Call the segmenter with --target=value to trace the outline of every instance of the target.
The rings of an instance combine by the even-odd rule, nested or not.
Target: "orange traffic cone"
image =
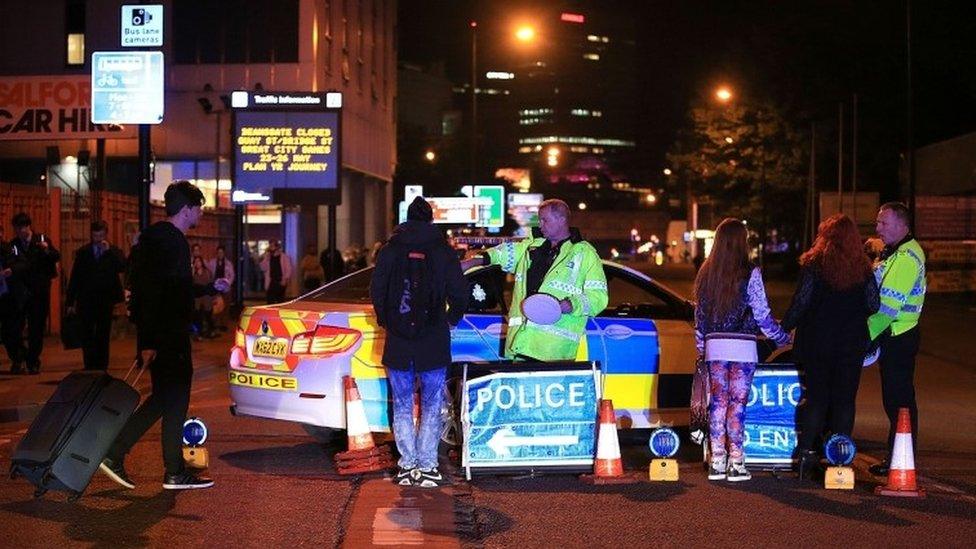
[[[612,400],[602,398],[600,402],[599,415],[599,428],[597,436],[597,449],[593,475],[582,475],[581,480],[586,483],[599,484],[617,484],[632,483],[638,481],[634,476],[624,474],[621,456],[614,411]]]
[[[925,491],[917,486],[913,452],[910,412],[908,408],[902,407],[899,411],[897,430],[890,459],[888,481],[886,485],[876,487],[875,491],[876,495],[907,497],[925,497]]]
[[[346,415],[348,446],[348,451],[367,450],[374,448],[375,446],[359,391],[355,381],[351,376],[344,376],[343,381],[346,409]]]
[[[343,383],[345,396],[348,448],[347,452],[340,452],[335,455],[335,464],[339,474],[355,474],[383,470],[391,467],[395,464],[388,445],[376,447],[369,426],[364,406],[357,386],[354,379],[350,376],[343,376]]]

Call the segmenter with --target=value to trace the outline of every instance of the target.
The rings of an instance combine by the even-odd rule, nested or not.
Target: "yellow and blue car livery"
[[[242,315],[230,356],[228,372],[233,413],[237,414],[290,421],[337,429],[345,428],[342,376],[351,375],[356,379],[372,431],[389,432],[391,419],[388,388],[381,360],[385,332],[377,325],[367,291],[371,268],[340,278],[346,289],[336,300],[329,297],[329,285],[311,294],[283,304],[247,308]],[[677,299],[672,317],[658,322],[627,304],[609,307],[601,316],[587,319],[585,337],[581,340],[576,359],[586,361],[598,361],[604,374],[602,394],[613,400],[619,428],[642,428],[687,420],[687,405],[694,362],[694,342],[687,303],[670,293],[661,296]],[[501,310],[482,312],[474,306],[451,333],[453,361],[504,361],[504,346],[507,324]],[[650,284],[650,277],[619,265],[603,262],[613,290],[613,277]],[[662,361],[662,342],[669,342],[674,360]],[[472,281],[473,303],[477,302],[484,287]],[[658,324],[667,327],[668,337],[659,337]],[[677,413],[670,416],[660,414],[662,405]],[[350,295],[349,287],[362,289],[362,295]],[[364,281],[349,282],[350,277],[362,277]]]

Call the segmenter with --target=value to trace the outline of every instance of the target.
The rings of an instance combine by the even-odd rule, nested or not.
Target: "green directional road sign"
[[[487,227],[503,227],[505,220],[505,191],[503,186],[474,186],[474,197],[489,198],[492,202],[491,206],[486,208],[479,208],[479,218],[476,226]]]

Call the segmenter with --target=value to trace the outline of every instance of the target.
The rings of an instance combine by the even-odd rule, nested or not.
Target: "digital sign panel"
[[[236,203],[259,202],[290,204],[312,201],[322,203],[338,203],[340,179],[340,109],[326,106],[325,94],[255,94],[235,109],[233,142],[234,160],[232,200]]]

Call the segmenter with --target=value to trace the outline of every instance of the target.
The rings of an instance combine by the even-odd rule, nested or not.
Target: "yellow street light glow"
[[[520,27],[516,30],[515,35],[518,40],[522,42],[527,42],[532,41],[535,37],[535,31],[533,27],[526,25]]]
[[[667,176],[671,175],[673,171],[668,168],[666,168],[663,170],[663,174]]]
[[[726,138],[725,136],[725,142],[729,144],[732,144],[734,141],[732,137],[731,136],[727,136]]]
[[[548,166],[553,167],[557,166],[558,164],[558,158],[554,156],[549,156],[547,160],[547,162]]]
[[[580,210],[584,210],[587,208],[587,204],[584,202],[580,202],[578,205],[578,209]]]
[[[547,150],[547,154],[550,156],[557,156],[560,154],[560,150],[556,147],[551,147]]]
[[[717,89],[715,93],[716,98],[722,102],[728,102],[732,97],[732,93],[730,89],[724,86]]]
[[[657,199],[656,195],[652,194],[647,194],[645,200],[650,204],[655,204],[657,200]]]
[[[429,150],[427,151],[426,151],[424,156],[427,161],[432,162],[435,160],[436,156],[435,152],[433,150]]]

